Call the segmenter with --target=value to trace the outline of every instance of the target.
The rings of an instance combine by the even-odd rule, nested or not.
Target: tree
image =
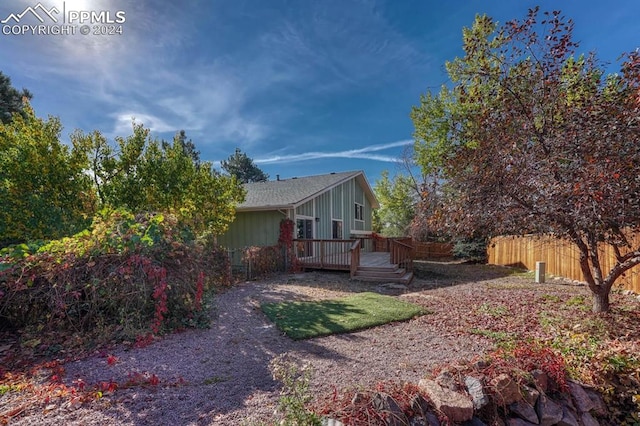
[[[200,157],[200,153],[191,139],[187,139],[186,133],[184,130],[180,130],[174,137],[173,141],[174,145],[179,146],[183,153],[188,156],[197,167],[199,167],[201,163]],[[169,142],[163,141],[163,147],[167,147]]]
[[[71,136],[75,144],[84,147],[90,160],[92,177],[103,206],[115,208],[123,207],[135,213],[147,211],[160,211],[173,213],[184,223],[188,224],[197,233],[222,234],[234,218],[236,205],[244,200],[244,192],[234,176],[222,176],[215,170],[210,162],[202,162],[193,142],[187,139],[184,131],[177,133],[172,143],[154,139],[143,125],[134,123],[132,136],[116,138],[117,148],[109,144],[99,131],[88,134],[78,131]]]
[[[380,203],[380,208],[374,212],[374,218],[381,233],[387,237],[403,237],[408,235],[410,225],[414,216],[417,200],[416,193],[412,186],[413,182],[409,177],[401,174],[396,175],[393,179],[389,179],[389,174],[386,170],[382,172],[381,179],[377,180],[373,188],[376,196]]]
[[[17,113],[23,115],[26,119],[25,101],[32,99],[32,94],[27,90],[23,88],[21,92],[11,85],[10,77],[6,76],[0,71],[0,122],[7,124],[13,119],[13,115]]]
[[[576,56],[577,45],[572,38],[573,23],[558,12],[546,13],[539,23],[537,8],[530,11],[525,20],[508,22],[500,28],[488,16],[477,16],[472,27],[463,30],[465,55],[446,64],[453,87],[427,102],[428,107],[445,106],[435,114],[423,105],[416,107],[425,114],[413,114],[415,127],[445,132],[446,138],[426,138],[419,132],[415,144],[428,155],[423,165],[439,167],[454,197],[447,201],[442,219],[449,229],[462,233],[481,233],[488,236],[504,233],[550,233],[573,242],[579,248],[581,270],[593,296],[593,310],[601,313],[610,309],[609,295],[614,282],[626,271],[640,263],[640,247],[631,246],[628,235],[640,232],[640,57],[638,52],[625,55],[620,74],[606,75],[594,55]],[[609,244],[616,253],[616,262],[608,268],[597,247]]]
[[[62,126],[57,118],[51,117],[47,120],[38,119],[27,102],[24,108],[24,117],[20,114],[14,115],[14,120],[6,124],[0,123],[0,246],[15,243],[41,239],[54,239],[70,235],[81,230],[88,224],[95,209],[95,197],[89,176],[85,172],[89,163],[84,151],[75,145],[70,147],[60,142],[59,138]]]
[[[222,169],[232,176],[235,176],[240,183],[260,182],[268,180],[269,176],[256,166],[251,158],[250,158],[238,148],[236,148],[235,153],[226,160],[221,161],[221,165]]]

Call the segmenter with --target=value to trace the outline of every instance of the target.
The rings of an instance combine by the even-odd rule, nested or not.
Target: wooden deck
[[[354,240],[333,241],[329,240],[297,240],[297,262],[303,269],[322,269],[350,271],[352,278],[364,281],[393,282],[408,283],[413,279],[412,264],[411,259],[405,259],[401,264],[392,262],[392,257],[399,258],[397,252],[373,252],[360,250],[359,245],[355,244],[357,250],[353,250]]]

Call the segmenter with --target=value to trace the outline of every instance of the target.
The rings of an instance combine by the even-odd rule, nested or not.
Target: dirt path
[[[492,347],[491,340],[464,332],[464,322],[456,321],[467,309],[461,303],[465,300],[482,300],[488,281],[496,285],[511,280],[494,268],[470,270],[464,264],[453,268],[435,265],[407,288],[350,282],[346,274],[314,273],[281,276],[264,281],[243,283],[217,296],[210,329],[188,331],[170,336],[144,348],[112,351],[117,360],[112,366],[106,356],[97,356],[67,364],[65,381],[68,385],[81,380],[88,386],[102,382],[126,383],[127,379],[158,377],[159,385],[123,388],[88,405],[51,404],[47,407],[33,406],[11,425],[103,425],[107,424],[134,425],[178,424],[185,425],[247,425],[272,421],[278,398],[279,383],[274,382],[268,369],[269,362],[277,355],[287,353],[302,361],[310,362],[315,372],[312,386],[314,391],[322,392],[392,379],[417,381],[438,364],[462,358],[471,358]],[[434,313],[408,322],[387,325],[356,333],[295,342],[282,335],[260,310],[259,305],[264,301],[317,299],[340,297],[351,291],[373,290],[397,295],[424,305]]]

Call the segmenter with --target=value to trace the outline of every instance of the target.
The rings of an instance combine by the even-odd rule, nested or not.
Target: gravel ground
[[[279,384],[272,379],[268,364],[276,355],[288,353],[302,362],[310,362],[314,372],[311,389],[316,393],[367,385],[386,380],[417,381],[441,363],[472,358],[492,348],[492,341],[476,334],[468,333],[469,302],[477,304],[489,297],[502,297],[507,304],[514,297],[508,292],[496,292],[491,286],[512,287],[521,294],[532,281],[506,275],[502,268],[474,265],[430,263],[409,287],[352,282],[345,273],[311,273],[279,276],[260,281],[242,283],[217,296],[210,329],[187,331],[169,336],[144,348],[116,349],[109,353],[118,359],[114,364],[105,356],[95,356],[66,364],[65,383],[69,385],[81,379],[87,386],[112,380],[122,384],[135,374],[159,379],[159,385],[122,388],[88,404],[53,403],[28,405],[25,411],[11,420],[10,425],[251,425],[272,423],[278,399]],[[371,290],[394,295],[425,305],[433,313],[407,322],[391,324],[355,333],[294,342],[281,334],[259,309],[260,302],[287,300],[313,300],[343,296],[349,292]],[[0,413],[20,404],[21,393],[8,393],[0,398]],[[572,294],[582,290],[574,286],[550,284],[543,291]]]

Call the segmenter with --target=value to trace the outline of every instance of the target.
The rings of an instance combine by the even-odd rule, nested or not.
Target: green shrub
[[[453,250],[453,254],[455,258],[464,259],[473,262],[482,263],[486,263],[487,259],[487,245],[488,243],[486,238],[474,238],[470,239],[462,239],[455,242]]]
[[[157,334],[170,329],[188,326],[203,326],[208,324],[207,296],[215,286],[227,285],[230,281],[228,260],[224,252],[210,245],[195,241],[187,230],[180,226],[174,216],[151,213],[136,215],[121,210],[101,212],[94,220],[92,228],[70,237],[49,242],[34,250],[20,246],[5,251],[0,258],[0,325],[14,329],[29,328],[74,332],[108,328],[123,338],[130,338],[151,331]]]

